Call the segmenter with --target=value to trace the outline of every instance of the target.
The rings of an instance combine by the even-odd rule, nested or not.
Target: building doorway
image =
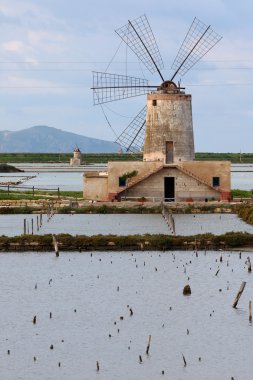
[[[173,153],[174,148],[173,145],[173,141],[166,141],[166,164],[170,164],[173,163],[173,159],[174,159],[173,155],[174,151]]]
[[[175,177],[164,177],[164,201],[168,202],[172,202],[175,201]]]

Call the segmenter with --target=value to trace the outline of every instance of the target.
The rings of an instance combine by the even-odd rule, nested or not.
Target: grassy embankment
[[[238,205],[237,213],[240,218],[246,222],[250,224],[253,224],[253,204],[243,204],[239,206]]]
[[[7,190],[0,190],[0,200],[32,200],[45,199],[66,198],[74,198],[79,200],[83,199],[83,191],[59,191],[59,197],[57,191],[46,191],[34,190],[34,192],[31,190],[11,190],[10,188],[9,194]],[[251,198],[251,191],[237,189],[233,189],[231,192],[233,198],[239,198],[243,199],[244,198],[248,199]]]
[[[72,153],[0,153],[0,162],[5,163],[62,163],[68,163],[73,155]],[[142,160],[142,154],[140,153],[133,154],[103,153],[92,153],[88,154],[82,153],[82,160],[84,164],[97,163],[106,163],[110,161]],[[253,153],[219,153],[197,152],[195,155],[196,160],[229,160],[233,163],[253,163]]]
[[[119,236],[115,235],[78,236],[73,236],[69,234],[60,234],[56,236],[59,246],[60,251],[72,251],[113,250],[117,251],[122,250],[166,250],[207,249],[211,250],[215,249],[248,248],[253,248],[253,234],[238,232],[231,232],[218,236],[210,234],[205,234],[190,236],[172,236],[165,234],[154,234]],[[13,237],[0,236],[0,250],[9,251],[17,250],[18,251],[53,251],[52,235],[44,235],[40,236],[32,235],[23,235],[19,236]],[[226,205],[198,205],[190,204],[180,209],[171,207],[172,212],[181,212],[185,213],[202,212],[208,213],[217,212],[237,212],[240,217],[247,222],[253,224],[253,205],[248,204]],[[154,206],[150,208],[140,205],[130,208],[126,207],[118,208],[104,204],[102,205],[97,204],[75,209],[76,213],[115,213],[127,213],[131,212],[136,213],[161,213],[161,206]],[[65,207],[57,211],[64,213],[73,212],[73,208]],[[27,208],[18,209],[19,212],[26,213],[33,212],[32,208]],[[14,209],[0,208],[0,212],[14,212]]]
[[[253,234],[237,232],[231,232],[218,236],[208,234],[189,236],[172,236],[160,234],[152,235],[130,235],[126,236],[108,235],[84,236],[85,235],[74,236],[67,234],[60,234],[56,236],[60,251],[72,251],[113,250],[117,251],[124,250],[153,250],[200,249],[204,250],[209,249],[229,249],[239,247],[253,247]],[[21,235],[23,236],[10,237],[0,236],[0,249],[6,251],[18,250],[19,251],[28,251],[32,250],[39,251],[53,251],[52,235]]]
[[[0,190],[0,200],[29,200],[50,199],[58,199],[58,192],[56,191],[41,191],[35,190],[34,192],[31,190],[22,190],[18,191],[10,190],[9,194],[7,190]],[[62,198],[73,198],[78,199],[83,197],[83,192],[81,191],[60,191],[59,193],[59,197]]]

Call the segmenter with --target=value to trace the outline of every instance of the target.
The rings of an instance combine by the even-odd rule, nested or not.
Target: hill
[[[13,166],[6,164],[0,164],[0,172],[3,173],[10,173],[19,172],[23,172],[23,170],[21,170]]]
[[[42,153],[65,152],[72,152],[77,145],[81,151],[85,153],[106,153],[117,152],[120,147],[116,144],[109,141],[92,138],[77,134],[46,126],[35,126],[33,127],[14,132],[10,131],[0,131],[0,152],[6,152],[10,153],[21,152]]]

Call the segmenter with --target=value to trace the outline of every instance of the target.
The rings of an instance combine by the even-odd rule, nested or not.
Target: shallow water
[[[75,172],[75,168],[73,168],[73,172],[33,172],[19,173],[22,175],[36,175],[37,177],[25,182],[24,185],[27,186],[33,186],[43,188],[55,188],[60,187],[60,190],[65,191],[83,191],[83,177],[81,172]],[[241,189],[248,190],[253,189],[253,164],[237,164],[235,165],[231,165],[231,189]],[[3,176],[0,182],[7,181],[13,181],[17,180],[18,173],[15,174],[15,178],[13,180],[13,174],[2,174]],[[15,166],[21,166],[24,164],[18,164]],[[246,172],[246,170],[252,170],[252,172]],[[43,166],[42,164],[38,164],[38,166]],[[57,164],[53,165],[57,168]],[[47,164],[43,165],[51,166]],[[234,172],[235,169],[238,172]],[[37,165],[33,164],[35,167]]]
[[[81,234],[89,236],[99,234],[113,234],[122,235],[143,234],[147,233],[154,234],[172,234],[172,230],[167,225],[161,215],[157,214],[146,215],[144,214],[78,214],[74,215],[56,214],[47,222],[47,215],[43,215],[43,221],[42,226],[37,232],[37,215],[25,215],[20,214],[16,215],[0,215],[0,235],[13,236],[23,234],[24,219],[26,219],[30,234],[32,231],[32,218],[34,227],[34,234],[61,233],[69,233],[74,235]],[[245,231],[253,234],[253,226],[244,222],[234,214],[174,214],[176,235],[191,235],[209,232],[218,235],[226,232],[235,231]]]
[[[144,380],[148,379],[203,380],[224,380],[233,377],[237,380],[251,380],[253,371],[250,355],[253,343],[252,326],[248,321],[248,302],[253,292],[253,274],[248,274],[245,265],[246,256],[253,258],[252,253],[243,253],[240,261],[238,253],[223,253],[223,263],[219,262],[220,252],[200,252],[198,257],[191,251],[171,253],[147,252],[119,252],[95,253],[61,253],[58,259],[51,253],[0,253],[0,316],[1,332],[0,345],[1,355],[0,378],[7,380],[19,379],[30,380],[38,379],[85,380]],[[244,279],[248,283],[236,310],[231,305],[240,285]],[[188,276],[193,295],[186,297],[182,295],[183,286],[187,283]],[[145,354],[149,333],[152,337],[149,357]],[[183,365],[182,353],[186,357],[187,367]],[[96,360],[100,365],[100,372],[96,373]],[[35,325],[31,322],[36,314],[38,320]],[[144,361],[139,365],[139,354]],[[134,312],[130,318],[129,306]],[[215,276],[218,266],[221,272]],[[48,318],[52,311],[52,319]],[[51,343],[55,349],[50,349]]]
[[[228,232],[233,231],[244,232],[248,232],[253,234],[253,226],[246,223],[235,214],[176,214],[172,216],[175,218],[176,234],[179,235],[190,235],[206,233],[212,233],[218,235]]]
[[[56,189],[59,187],[61,191],[83,191],[83,173],[77,172],[27,172],[26,174],[30,176],[34,176],[35,177],[27,181],[19,186],[24,186],[33,187],[41,189]],[[2,177],[1,182],[4,177],[6,181],[17,181],[18,177],[15,176],[15,179],[13,179],[13,176]],[[7,178],[10,177],[10,179]],[[14,189],[17,190],[19,189]]]

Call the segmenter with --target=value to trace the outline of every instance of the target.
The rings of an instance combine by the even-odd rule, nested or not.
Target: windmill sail
[[[125,148],[126,152],[132,152],[141,151],[143,147],[145,134],[146,112],[146,106],[145,106],[125,129],[117,139],[115,142],[117,143],[124,148]]]
[[[160,70],[164,67],[162,58],[160,54],[158,46],[149,23],[145,15],[144,15],[132,21],[120,28],[115,31],[119,36],[131,49],[147,68],[151,73],[158,72],[164,82],[164,80],[160,72]]]
[[[174,61],[172,65],[172,69],[176,71],[171,79],[172,81],[177,74],[183,75],[193,66],[210,50],[220,41],[222,37],[213,30],[210,25],[208,26],[195,17],[182,44]]]
[[[114,74],[99,72],[93,72],[93,95],[94,105],[101,104],[118,100],[137,96],[149,93],[151,89],[158,86],[149,86],[147,79],[138,78],[122,75]]]

